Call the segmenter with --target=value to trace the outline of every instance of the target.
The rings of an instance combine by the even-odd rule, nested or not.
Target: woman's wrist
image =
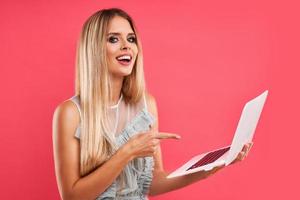
[[[134,159],[134,157],[130,150],[128,149],[127,145],[123,145],[117,152],[118,155],[121,155],[119,156],[127,161],[125,162],[129,162]]]

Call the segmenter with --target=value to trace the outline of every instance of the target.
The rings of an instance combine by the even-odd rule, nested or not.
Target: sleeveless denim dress
[[[122,172],[125,176],[125,185],[121,190],[120,181],[120,176],[102,193],[95,200],[111,200],[115,199],[126,200],[148,200],[147,196],[152,179],[153,175],[152,173],[154,164],[153,157],[144,157],[142,158],[137,158],[129,162],[125,167]],[[131,137],[138,133],[150,130],[150,126],[154,124],[156,118],[148,111],[145,96],[143,96],[143,105],[141,109],[135,112],[134,116],[126,124],[126,125],[122,130],[116,137],[116,143],[118,148],[125,144]],[[80,97],[77,95],[70,98],[71,101],[74,102],[78,109],[81,117]],[[80,140],[80,123],[77,128],[74,136]]]

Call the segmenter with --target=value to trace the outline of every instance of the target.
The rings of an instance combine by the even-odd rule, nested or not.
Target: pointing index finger
[[[160,139],[178,139],[182,138],[177,134],[164,132],[158,132],[155,136],[155,138]]]

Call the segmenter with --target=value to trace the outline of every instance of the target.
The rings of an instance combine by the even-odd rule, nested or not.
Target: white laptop
[[[235,159],[246,143],[251,142],[259,119],[261,113],[268,93],[268,89],[261,94],[255,98],[246,103],[243,109],[236,131],[232,142],[230,146],[226,146],[222,148],[198,155],[194,157],[187,162],[176,170],[167,176],[167,178],[171,178],[193,173],[200,171],[207,171],[217,166],[225,164],[226,166],[230,164]]]

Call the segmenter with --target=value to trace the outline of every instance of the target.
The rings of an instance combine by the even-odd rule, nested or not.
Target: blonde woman
[[[168,192],[185,186],[209,176],[223,167],[217,167],[207,172],[199,172],[189,175],[171,179],[166,179],[167,173],[163,168],[160,144],[161,139],[180,139],[179,135],[168,133],[158,133],[158,118],[155,98],[146,92],[143,68],[143,57],[141,43],[136,27],[131,17],[121,9],[113,8],[98,11],[88,18],[83,26],[77,48],[76,85],[76,92],[74,96],[58,105],[53,115],[53,140],[55,169],[59,192],[62,199],[69,200],[119,199],[134,200],[147,199],[149,195],[155,195]],[[246,155],[251,144],[245,146],[236,161],[242,160]]]

